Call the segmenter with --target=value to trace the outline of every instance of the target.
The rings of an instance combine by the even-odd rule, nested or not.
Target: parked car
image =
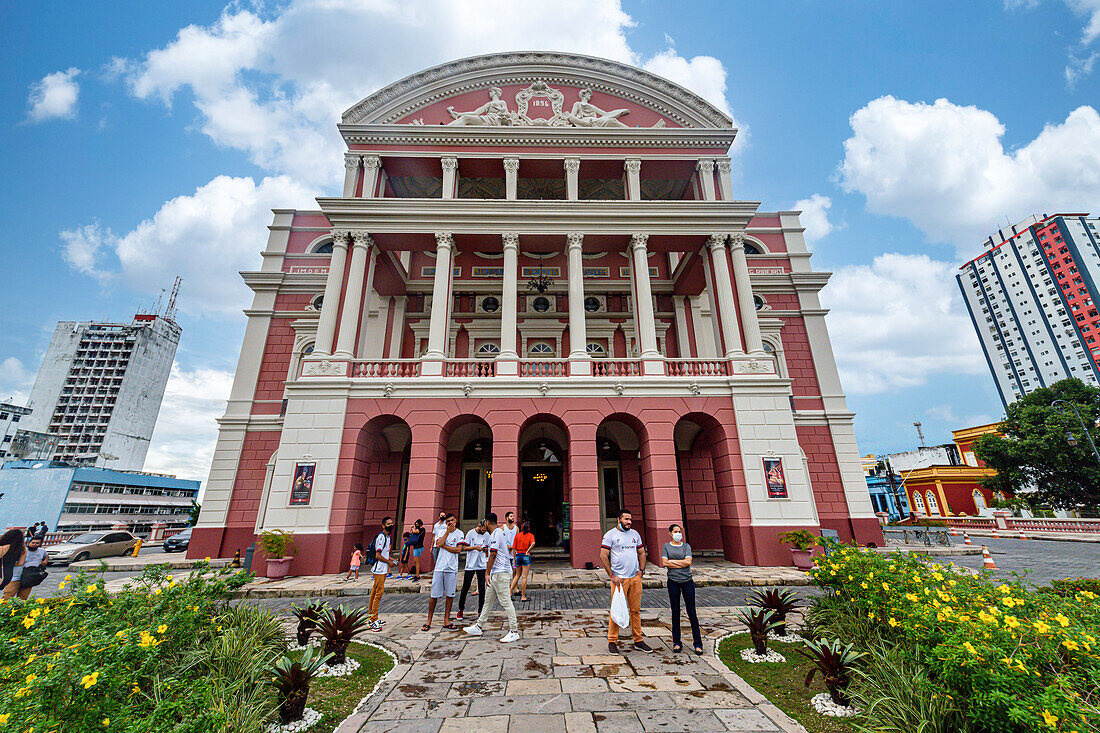
[[[131,553],[138,540],[131,532],[111,530],[87,532],[79,535],[64,543],[46,547],[49,564],[64,564],[97,558],[121,556]]]
[[[180,532],[171,536],[164,540],[162,549],[166,552],[174,552],[187,551],[192,529],[186,528]]]

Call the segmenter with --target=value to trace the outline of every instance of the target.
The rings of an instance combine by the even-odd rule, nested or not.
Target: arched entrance
[[[624,415],[613,415],[604,420],[597,429],[596,446],[599,487],[602,500],[601,529],[606,532],[617,524],[620,511],[631,511],[634,529],[646,538],[646,508],[642,489],[640,453],[642,445],[641,427],[636,425],[636,418]]]
[[[403,419],[388,415],[372,418],[362,427],[358,435],[351,469],[347,476],[338,476],[330,522],[330,534],[343,537],[338,547],[334,547],[336,554],[326,560],[326,567],[342,567],[355,542],[368,543],[375,535],[384,517],[393,517],[400,527],[405,506],[410,458],[411,429]]]
[[[569,493],[566,450],[569,440],[565,427],[555,419],[546,415],[546,419],[534,418],[520,431],[519,442],[520,486],[519,522],[529,521],[538,547],[548,548],[561,546],[568,537],[570,520],[568,499]]]
[[[444,426],[443,432],[447,453],[445,475],[443,510],[456,513],[461,531],[469,531],[490,510],[492,497],[492,471],[493,443],[491,429],[481,417],[470,415],[463,415],[453,419]]]

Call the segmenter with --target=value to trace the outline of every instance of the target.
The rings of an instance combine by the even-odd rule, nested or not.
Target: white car
[[[139,539],[127,531],[109,531],[88,532],[78,535],[67,542],[46,547],[48,564],[64,564],[97,558],[123,556],[131,553]]]

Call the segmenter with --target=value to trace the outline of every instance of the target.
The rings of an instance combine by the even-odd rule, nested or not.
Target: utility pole
[[[917,431],[921,447],[926,447],[925,438],[922,429],[922,422],[914,422],[913,424]]]
[[[900,520],[905,518],[902,514],[902,504],[898,487],[895,481],[895,476],[889,461],[888,455],[884,455],[882,463],[886,472],[886,477],[889,489],[894,499],[899,519]]]

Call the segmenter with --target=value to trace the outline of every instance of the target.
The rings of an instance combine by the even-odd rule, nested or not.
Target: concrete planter
[[[283,557],[285,558],[271,559],[266,559],[266,577],[275,580],[281,579],[286,577],[289,571],[289,566],[294,557]]]
[[[792,547],[791,551],[792,559],[795,567],[800,570],[808,570],[812,569],[814,565],[813,560],[813,550],[800,550]]]

